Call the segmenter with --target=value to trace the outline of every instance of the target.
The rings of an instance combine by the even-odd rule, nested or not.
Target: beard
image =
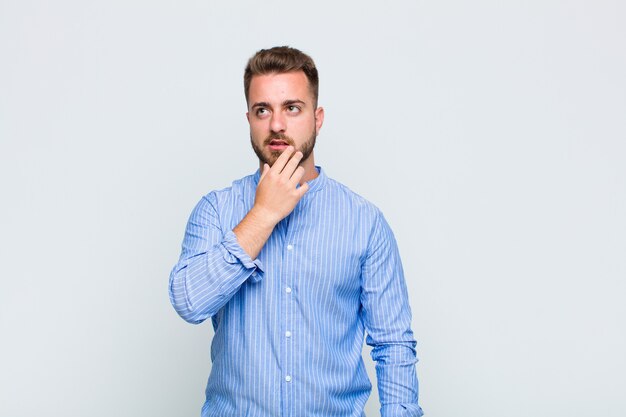
[[[261,147],[257,144],[251,134],[251,144],[255,153],[261,162],[266,163],[271,167],[282,153],[284,151],[272,151],[266,148],[272,140],[281,140],[286,142],[287,144],[295,147],[295,141],[290,137],[281,133],[271,133],[262,143]],[[300,164],[308,159],[314,148],[316,141],[316,133],[314,128],[308,140],[304,142],[300,148],[295,150],[302,152],[303,156],[300,162]]]

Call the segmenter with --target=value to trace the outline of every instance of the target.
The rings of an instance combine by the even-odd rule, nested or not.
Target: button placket
[[[287,311],[285,323],[284,334],[283,332],[284,338],[285,347],[287,354],[287,372],[291,372],[293,364],[293,345],[289,343],[292,334],[290,330],[285,330],[289,328],[293,325],[292,320],[293,320],[292,311],[293,306],[292,289],[288,284],[285,288],[286,304],[286,309]],[[285,375],[285,382],[289,385],[292,381],[292,375],[289,373]],[[287,248],[289,251],[293,251],[293,246],[288,244]],[[289,280],[290,276],[288,274],[285,280]],[[291,401],[292,399],[288,400]]]
[[[298,277],[299,267],[298,258],[299,242],[296,236],[298,229],[298,213],[299,209],[297,205],[295,210],[289,215],[289,221],[285,224],[283,245],[283,274],[281,278],[281,282],[283,286],[284,293],[282,297],[284,309],[284,321],[282,324],[282,346],[281,350],[285,352],[284,361],[284,384],[286,397],[284,403],[286,415],[290,415],[287,410],[291,410],[295,401],[298,400],[294,396],[296,392],[296,378],[299,376],[293,374],[298,372],[297,361],[298,354],[296,351],[299,347],[293,344],[296,342],[293,331],[295,330],[298,314],[295,284]]]
[[[293,243],[290,243],[291,231],[292,227],[288,227],[285,231],[285,244],[283,277],[285,308],[285,319],[282,330],[283,332],[283,342],[285,357],[285,368],[284,380],[287,388],[286,392],[287,396],[285,404],[291,404],[295,399],[291,396],[293,395],[292,386],[294,366],[294,347],[291,340],[292,335],[291,330],[294,324],[293,286],[295,261],[295,248]]]

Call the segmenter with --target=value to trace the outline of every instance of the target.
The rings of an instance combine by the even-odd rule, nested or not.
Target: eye
[[[257,108],[256,112],[254,113],[258,116],[264,116],[268,114],[270,112],[265,108],[259,107],[261,108]]]
[[[301,109],[297,106],[295,105],[289,105],[288,107],[287,105],[287,110],[291,113],[299,113]]]

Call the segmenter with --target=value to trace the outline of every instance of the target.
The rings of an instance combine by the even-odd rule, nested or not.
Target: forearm
[[[260,252],[270,236],[276,224],[279,219],[274,219],[267,213],[255,206],[254,206],[242,220],[233,230],[242,249],[253,259],[257,258]]]

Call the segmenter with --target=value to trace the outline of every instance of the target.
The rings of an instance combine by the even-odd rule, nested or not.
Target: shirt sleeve
[[[169,294],[171,303],[180,316],[188,322],[197,324],[216,314],[237,291],[244,282],[249,279],[255,283],[263,278],[263,266],[258,259],[254,260],[241,248],[232,230],[222,230],[216,208],[216,199],[214,194],[209,194],[198,203],[191,214],[187,225],[180,258],[178,262],[171,271],[169,283]]]
[[[366,343],[373,348],[371,354],[376,364],[376,371],[381,409],[381,417],[421,417],[423,413],[418,403],[418,382],[415,369],[417,360],[415,348],[416,344],[410,327],[411,315],[407,290],[396,241],[389,226],[379,210],[362,267],[362,292],[361,299],[363,319],[367,333]]]

